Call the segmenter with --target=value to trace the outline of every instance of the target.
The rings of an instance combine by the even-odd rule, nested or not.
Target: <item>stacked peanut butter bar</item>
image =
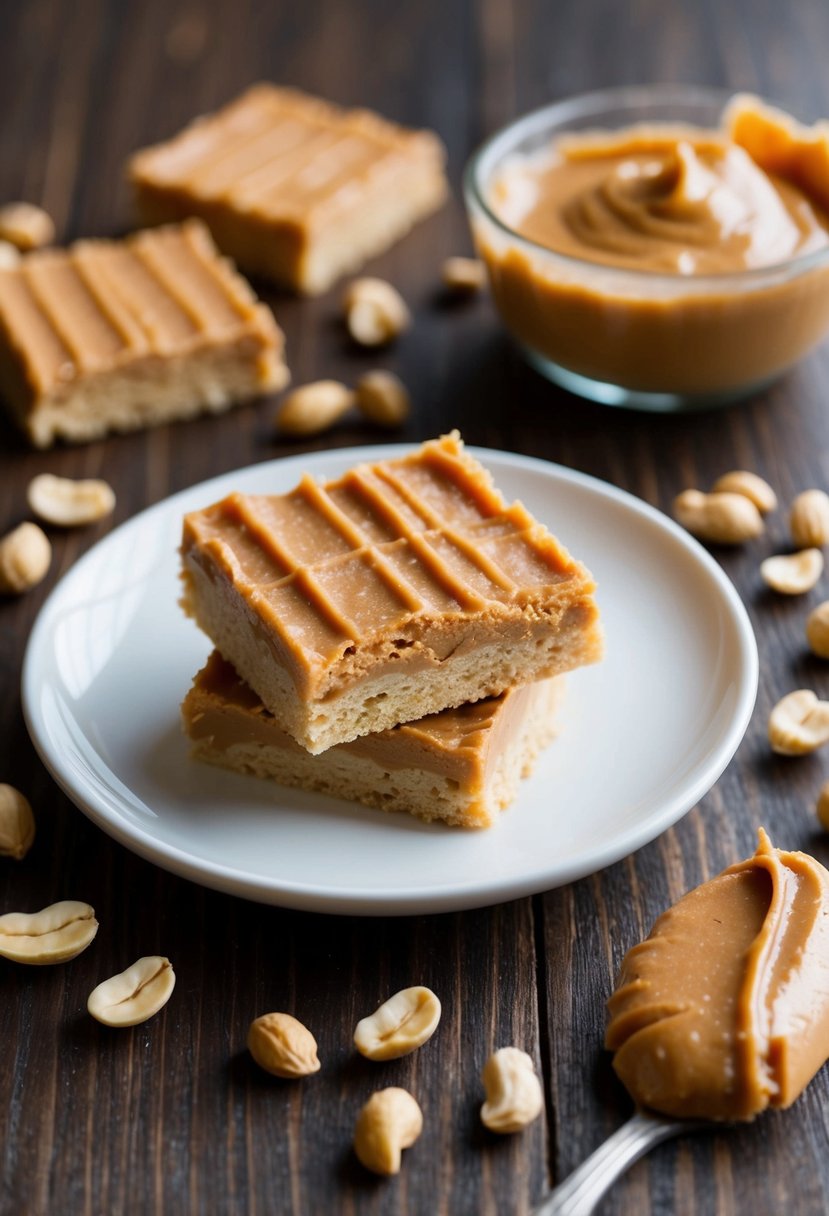
[[[463,826],[488,826],[515,795],[519,780],[552,736],[561,674],[601,658],[602,639],[592,577],[520,503],[508,504],[456,433],[427,443],[404,457],[356,467],[336,480],[321,485],[307,476],[288,494],[270,496],[234,495],[185,517],[182,547],[185,608],[218,648],[184,700],[184,722],[198,758],[276,780]]]

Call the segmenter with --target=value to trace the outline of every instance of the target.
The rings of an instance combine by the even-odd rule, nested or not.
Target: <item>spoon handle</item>
[[[691,1128],[680,1121],[662,1119],[637,1112],[601,1145],[534,1210],[533,1216],[590,1216],[596,1205],[615,1181],[637,1160],[658,1143]]]

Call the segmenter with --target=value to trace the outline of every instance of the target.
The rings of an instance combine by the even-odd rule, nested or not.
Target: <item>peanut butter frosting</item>
[[[22,367],[22,375],[34,399],[68,386],[84,377],[108,372],[147,359],[165,359],[244,340],[261,363],[261,381],[265,387],[283,339],[269,310],[257,300],[246,283],[216,252],[205,228],[196,220],[181,225],[140,232],[123,241],[83,240],[67,249],[52,249],[31,253],[12,269],[0,271],[0,333]]]
[[[358,466],[337,480],[321,485],[306,475],[292,493],[277,496],[235,495],[185,517],[182,549],[187,585],[193,590],[189,571],[197,570],[232,587],[248,614],[268,633],[303,697],[321,696],[342,678],[355,678],[381,660],[401,668],[401,658],[411,663],[427,629],[434,628],[428,646],[446,649],[440,658],[471,649],[501,622],[517,616],[578,619],[595,632],[594,657],[599,647],[592,577],[520,503],[507,504],[482,466],[466,453],[456,432],[399,459]]]
[[[616,989],[610,1000],[606,1046],[614,1052],[614,1068],[637,1104],[674,1116],[747,1121],[768,1108],[784,1108],[793,1103],[829,1056],[829,872],[810,855],[774,849],[762,828],[755,854],[692,891],[659,918],[648,938],[625,955]]]
[[[325,221],[331,213],[350,206],[376,178],[394,174],[414,157],[441,170],[444,149],[430,132],[407,130],[365,110],[346,110],[289,88],[263,83],[254,86],[218,112],[195,121],[171,141],[138,152],[129,164],[132,181],[159,190],[180,192],[194,201],[214,203],[264,220],[291,223],[302,230]]]

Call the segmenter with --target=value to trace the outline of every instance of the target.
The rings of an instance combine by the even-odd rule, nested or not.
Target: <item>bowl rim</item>
[[[687,294],[697,294],[700,288],[724,285],[729,282],[744,286],[761,286],[768,282],[798,276],[829,263],[829,246],[767,265],[743,270],[691,275],[616,266],[554,250],[522,234],[496,214],[486,199],[484,170],[488,177],[522,138],[542,132],[576,114],[587,116],[614,108],[618,110],[661,101],[665,104],[700,103],[725,105],[728,100],[747,91],[702,85],[657,83],[648,85],[617,86],[571,95],[532,110],[505,124],[488,137],[470,156],[464,168],[462,182],[464,198],[470,218],[478,211],[504,235],[527,251],[555,263],[616,279],[671,287]],[[777,102],[759,98],[762,102],[780,109],[787,115],[801,121],[796,111]]]

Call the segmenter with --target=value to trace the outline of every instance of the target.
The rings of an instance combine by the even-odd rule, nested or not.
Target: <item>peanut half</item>
[[[40,583],[48,571],[51,562],[52,550],[50,542],[43,531],[34,523],[24,522],[0,540],[0,594],[21,594]]]
[[[35,820],[31,805],[21,792],[7,784],[0,784],[0,854],[20,861],[30,849],[35,837]]]
[[[64,527],[82,526],[99,520],[111,514],[115,506],[115,494],[107,482],[96,479],[74,480],[45,473],[36,476],[30,481],[27,492],[28,505],[34,514],[47,523]]]
[[[542,1089],[531,1058],[528,1054],[514,1047],[504,1047],[492,1054],[487,1061],[482,1072],[482,1079],[486,1094],[486,1100],[481,1109],[481,1120],[489,1130],[502,1134],[513,1133],[522,1129],[537,1118],[543,1107]]]
[[[330,428],[354,404],[355,394],[345,385],[335,380],[319,380],[296,388],[285,397],[277,418],[277,428],[283,433],[298,436],[310,436]]]
[[[413,1052],[427,1041],[437,1028],[441,1014],[440,1000],[429,988],[417,986],[401,990],[385,1002],[372,1014],[359,1022],[354,1033],[354,1043],[358,1051],[367,1058],[379,1061],[399,1058]]]
[[[23,252],[50,244],[55,238],[55,226],[48,213],[36,205],[26,202],[13,202],[0,207],[0,239],[8,242]]]
[[[360,377],[356,385],[355,394],[357,407],[369,420],[381,426],[394,428],[402,425],[409,415],[411,404],[408,392],[400,379],[392,373],[384,370],[373,370]]]
[[[794,554],[769,557],[760,564],[761,575],[766,584],[779,593],[789,595],[799,595],[809,591],[818,583],[824,567],[824,558],[820,549],[810,548]]]
[[[773,489],[763,478],[752,472],[741,470],[734,470],[723,475],[715,482],[712,488],[712,492],[727,492],[739,494],[749,499],[757,508],[762,515],[775,511],[778,505],[777,497]]]
[[[10,242],[6,240],[0,240],[0,270],[12,269],[19,265],[21,260],[21,255],[19,250]]]
[[[113,1027],[128,1027],[143,1023],[158,1012],[169,1000],[175,985],[175,974],[169,960],[161,956],[145,956],[140,958],[130,967],[98,985],[88,997],[87,1007],[89,1014],[102,1024]]]
[[[0,956],[17,962],[34,965],[45,965],[65,962],[74,958],[90,945],[99,928],[92,906],[76,901],[62,901],[49,906],[34,914],[8,913],[0,917]]]
[[[357,344],[368,347],[376,347],[388,344],[409,327],[411,319],[408,307],[399,292],[388,282],[375,278],[360,278],[352,282],[346,290],[343,300],[343,309],[349,334]]]
[[[353,1144],[356,1155],[362,1164],[371,1171],[382,1176],[396,1175],[400,1170],[402,1151],[415,1143],[421,1133],[423,1124],[422,1112],[417,1102],[406,1090],[395,1086],[373,1093],[361,1110],[356,1121]]]
[[[301,1022],[289,1014],[278,1012],[273,1012],[258,1017],[250,1025],[247,1040],[247,1046],[257,1064],[266,1071],[280,1078],[298,1078],[318,1072],[320,1068],[315,1037]]]
[[[791,506],[789,521],[792,538],[797,548],[821,547],[829,541],[829,496],[824,491],[812,489],[803,492],[796,497]]]
[[[812,610],[807,619],[805,630],[808,643],[814,654],[825,659],[829,659],[829,601],[824,601]]]
[[[817,818],[821,826],[825,831],[829,831],[829,780],[822,785],[819,792],[816,807]]]
[[[764,526],[760,512],[750,499],[741,494],[721,492],[705,494],[695,489],[688,489],[674,499],[674,514],[679,523],[700,539],[717,544],[739,544],[763,534]]]
[[[796,690],[782,698],[772,710],[768,725],[768,736],[773,750],[780,755],[802,755],[811,753],[829,741],[829,702],[819,700],[813,690]]]
[[[442,267],[442,281],[447,290],[457,295],[472,295],[482,290],[486,282],[486,273],[484,265],[480,260],[471,257],[453,256],[445,260]]]

